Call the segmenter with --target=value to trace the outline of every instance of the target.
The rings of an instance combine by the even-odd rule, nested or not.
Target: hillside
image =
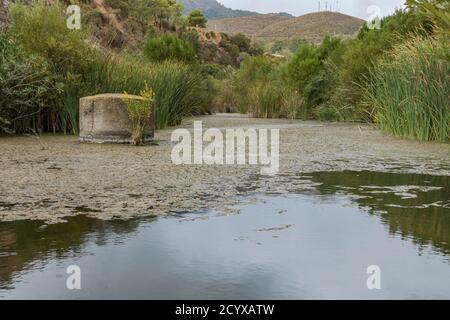
[[[215,0],[176,0],[184,6],[183,14],[187,15],[191,10],[195,9],[199,9],[204,12],[205,16],[210,20],[223,19],[253,16],[262,15],[256,12],[244,10],[239,10],[228,8],[222,4]],[[292,17],[292,15],[282,12],[284,13],[274,13],[274,15],[288,17]]]
[[[275,14],[264,14],[266,15],[247,16],[249,17],[232,18],[226,19],[210,20],[208,23],[207,28],[212,31],[228,33],[229,34],[243,33],[249,36],[253,36],[263,29],[270,25],[277,23],[286,21],[292,19],[288,17]]]
[[[325,35],[339,35],[345,37],[349,37],[355,34],[363,24],[364,20],[347,15],[335,12],[319,12],[315,13],[307,14],[296,18],[278,22],[270,25],[258,31],[255,35],[258,38],[266,40],[281,40],[299,38],[315,43],[320,42]]]
[[[248,11],[231,9],[226,7],[217,1],[215,0],[178,0],[178,2],[184,5],[184,9],[183,13],[188,14],[191,10],[195,9],[199,9],[203,11],[207,18],[211,20],[214,19],[231,18],[256,15],[259,13]]]

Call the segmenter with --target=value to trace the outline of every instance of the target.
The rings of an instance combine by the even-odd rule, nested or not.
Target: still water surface
[[[425,298],[450,299],[450,177],[364,172],[324,172],[298,176],[300,181],[314,184],[313,188],[298,194],[280,195],[256,195],[257,201],[239,206],[240,214],[222,215],[214,211],[175,215],[168,217],[106,222],[81,215],[67,219],[67,223],[48,225],[36,221],[0,222],[0,298],[39,299],[51,298],[198,299],[333,299],[345,298],[366,299],[408,299]],[[66,267],[77,264],[81,269],[81,290],[66,290]],[[371,265],[378,265],[381,269],[381,290],[368,290],[366,268]]]

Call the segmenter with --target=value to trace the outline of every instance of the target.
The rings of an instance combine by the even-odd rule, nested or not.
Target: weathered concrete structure
[[[107,143],[132,143],[131,132],[131,124],[128,113],[126,104],[124,101],[125,95],[121,94],[103,94],[99,95],[86,97],[80,99],[79,117],[80,133],[80,141],[84,142]],[[144,142],[152,140],[154,136],[154,130],[155,126],[154,117],[155,112],[153,107],[151,114],[151,118],[148,126],[143,138]],[[127,98],[143,100],[142,97],[132,95]]]

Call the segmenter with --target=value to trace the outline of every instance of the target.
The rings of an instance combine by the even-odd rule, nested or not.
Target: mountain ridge
[[[346,38],[351,37],[359,31],[360,27],[364,24],[364,20],[337,12],[324,11],[307,14],[293,18],[286,18],[270,15],[263,15],[225,19],[221,19],[209,21],[207,26],[210,31],[222,32],[231,34],[242,33],[255,39],[270,41],[297,39],[302,39],[314,43],[321,42],[324,36],[328,35]]]
[[[228,18],[234,18],[250,16],[257,16],[262,14],[257,12],[245,10],[233,9],[227,7],[220,3],[216,0],[176,0],[180,3],[183,4],[184,8],[183,14],[187,15],[191,10],[196,9],[200,9],[205,15],[209,20],[223,19]],[[281,12],[283,13],[273,13],[277,15],[289,17],[294,17],[287,13]]]

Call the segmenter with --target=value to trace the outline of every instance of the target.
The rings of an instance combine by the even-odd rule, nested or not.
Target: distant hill
[[[232,34],[239,33],[243,33],[253,38],[270,41],[296,39],[300,38],[315,43],[320,42],[325,35],[338,35],[344,37],[350,37],[354,35],[365,22],[361,19],[335,12],[317,12],[293,18],[277,15],[261,15],[228,19],[213,20],[208,23],[208,29],[219,32],[223,32]]]
[[[291,19],[290,17],[284,16],[277,14],[263,14],[259,15],[244,17],[224,19],[212,20],[209,21],[207,27],[210,31],[222,32],[230,34],[243,33],[249,36],[254,36],[261,30],[273,24],[286,21]]]
[[[199,9],[203,11],[205,15],[209,20],[229,18],[232,18],[261,15],[259,13],[251,11],[241,10],[237,10],[226,7],[217,1],[215,0],[176,0],[180,3],[184,5],[184,14],[188,14],[191,10],[195,9]],[[292,16],[287,13],[278,13],[275,15],[288,16]]]
[[[199,9],[203,11],[205,15],[208,19],[213,19],[232,18],[237,17],[257,15],[259,13],[249,11],[239,10],[234,10],[226,7],[217,1],[215,0],[176,0],[180,3],[184,5],[184,14],[188,14],[191,10],[195,9]]]
[[[365,21],[355,17],[335,12],[317,12],[290,19],[272,24],[263,29],[262,29],[255,34],[256,37],[268,40],[278,40],[299,38],[316,43],[321,41],[325,35],[330,35],[346,37],[351,37],[358,31]]]

